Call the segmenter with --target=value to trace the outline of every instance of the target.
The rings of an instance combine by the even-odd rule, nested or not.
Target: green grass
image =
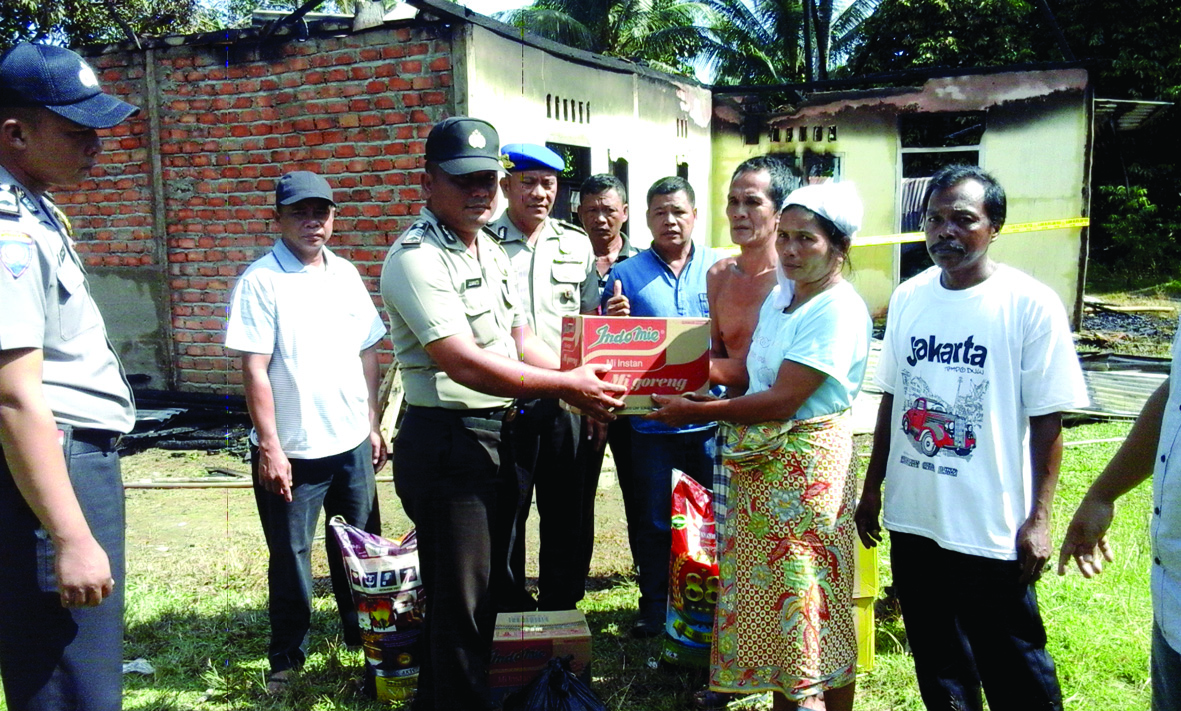
[[[127,675],[125,709],[185,711],[267,709],[316,711],[334,709],[365,711],[391,708],[365,699],[354,685],[363,661],[361,653],[346,651],[340,641],[332,596],[325,580],[316,582],[316,606],[307,664],[286,698],[272,699],[263,693],[266,664],[265,560],[256,523],[248,519],[240,524],[223,509],[224,528],[162,547],[129,533],[130,568],[125,659],[145,658],[156,668],[153,676]],[[1147,674],[1151,622],[1148,527],[1152,491],[1147,483],[1121,500],[1111,536],[1117,559],[1098,579],[1087,581],[1073,570],[1064,579],[1050,573],[1039,586],[1039,597],[1069,711],[1149,709]],[[601,570],[583,604],[594,639],[593,682],[608,709],[623,711],[662,711],[687,708],[691,692],[704,683],[705,671],[676,669],[657,664],[660,643],[628,637],[638,594],[632,577]],[[919,711],[921,707],[900,619],[878,621],[876,668],[859,676],[856,708],[863,711]],[[1056,542],[1084,491],[1119,445],[1092,444],[1067,448],[1056,505]],[[1086,424],[1068,429],[1067,440],[1090,440],[1124,436],[1129,423]],[[147,496],[129,497],[129,517],[134,531],[137,517],[166,515],[148,505]],[[769,697],[752,697],[732,709],[770,709]],[[880,549],[883,586],[890,582],[887,541]],[[190,509],[198,507],[197,493],[185,493]],[[249,512],[248,500],[233,504]]]

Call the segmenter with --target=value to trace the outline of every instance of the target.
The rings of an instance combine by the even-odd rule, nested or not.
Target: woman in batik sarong
[[[851,237],[861,224],[862,206],[851,183],[829,183],[798,188],[785,201],[778,228],[779,282],[763,304],[746,363],[749,382],[745,395],[731,399],[656,397],[660,409],[646,416],[673,425],[720,420],[722,424],[722,461],[731,481],[718,554],[721,579],[711,656],[710,690],[695,697],[699,707],[718,708],[734,694],[774,692],[775,711],[795,709],[803,698],[823,694],[828,711],[850,711],[853,705],[856,646],[852,608],[855,527],[852,518],[856,483],[849,471],[853,438],[849,413],[865,372],[871,323],[865,304],[844,277]]]

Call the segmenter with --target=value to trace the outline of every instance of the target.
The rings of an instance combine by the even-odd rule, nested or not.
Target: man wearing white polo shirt
[[[252,471],[255,496],[270,555],[268,574],[270,631],[268,692],[283,692],[292,672],[303,665],[311,614],[311,548],[322,506],[327,520],[340,514],[352,525],[378,530],[374,474],[386,460],[386,446],[380,434],[376,402],[379,379],[377,347],[386,329],[355,267],[324,247],[331,237],[336,206],[328,182],[312,172],[298,171],[285,174],[276,186],[276,222],[282,236],[271,252],[248,267],[236,285],[231,302],[225,347],[241,352],[247,403],[254,426],[251,436]],[[348,580],[336,545],[327,545],[330,574],[347,646],[361,645],[361,638]]]

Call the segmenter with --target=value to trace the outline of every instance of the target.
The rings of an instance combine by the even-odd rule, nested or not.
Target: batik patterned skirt
[[[723,463],[731,479],[719,553],[720,587],[712,649],[710,686],[713,690],[742,693],[778,692],[795,701],[849,684],[854,678],[857,648],[851,607],[854,557],[853,504],[856,484],[849,470],[852,452],[852,427],[847,412],[805,420],[779,421],[743,426],[722,426]]]

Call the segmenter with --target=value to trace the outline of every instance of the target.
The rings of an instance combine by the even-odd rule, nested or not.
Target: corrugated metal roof
[[[1098,417],[1136,418],[1147,400],[1168,376],[1172,360],[1161,358],[1147,358],[1109,354],[1095,354],[1081,357],[1083,373],[1092,407],[1074,411]],[[882,341],[874,339],[871,346],[863,389],[871,393],[881,393],[881,389],[874,385],[873,380],[880,355]]]
[[[1097,120],[1113,120],[1116,130],[1125,131],[1137,129],[1156,114],[1173,105],[1171,102],[1135,100],[1098,99],[1094,100],[1093,114]]]

